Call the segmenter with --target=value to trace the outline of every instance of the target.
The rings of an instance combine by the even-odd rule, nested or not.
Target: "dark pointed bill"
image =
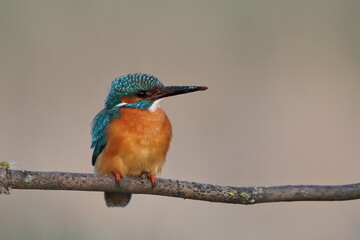
[[[207,87],[205,86],[167,86],[162,89],[154,94],[154,95],[149,98],[154,99],[160,99],[165,97],[183,94],[198,91],[202,91],[207,89]]]

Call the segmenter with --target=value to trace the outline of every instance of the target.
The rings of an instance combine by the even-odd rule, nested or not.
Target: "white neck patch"
[[[114,106],[118,107],[123,106],[127,104],[128,103],[120,103]]]
[[[162,99],[158,99],[153,102],[153,104],[147,109],[151,112],[155,112],[158,108],[159,107],[161,106],[159,105],[161,100],[163,99],[161,98]]]

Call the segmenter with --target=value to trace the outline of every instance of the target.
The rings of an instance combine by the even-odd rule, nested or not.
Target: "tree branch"
[[[55,172],[44,172],[4,169],[0,169],[0,193],[9,193],[9,189],[28,189],[61,190],[94,191],[127,192],[138,194],[149,194],[215,202],[242,204],[252,204],[270,202],[299,201],[336,201],[360,199],[360,183],[344,185],[303,185],[244,187],[238,187],[222,186],[175,180],[158,178],[156,187],[152,188],[150,182],[145,176],[133,177],[126,177],[122,179],[119,185],[115,184],[114,177],[109,175],[103,175],[79,173]]]

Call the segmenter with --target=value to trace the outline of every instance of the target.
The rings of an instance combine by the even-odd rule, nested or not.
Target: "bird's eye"
[[[144,91],[140,91],[136,93],[136,96],[140,98],[144,98],[149,97],[149,96],[148,92]]]

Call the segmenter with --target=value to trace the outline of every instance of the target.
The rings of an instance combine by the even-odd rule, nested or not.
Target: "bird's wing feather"
[[[102,151],[106,145],[106,137],[105,135],[106,129],[111,120],[111,119],[119,117],[118,108],[112,109],[108,109],[104,108],[106,109],[101,110],[95,117],[92,123],[91,128],[91,133],[92,137],[91,144],[91,148],[95,148],[94,149],[92,157],[92,165],[95,165],[96,160],[99,155]]]

